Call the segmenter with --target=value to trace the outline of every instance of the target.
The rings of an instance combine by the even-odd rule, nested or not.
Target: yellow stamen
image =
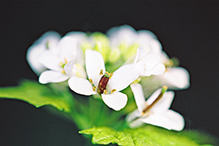
[[[93,83],[92,79],[89,79],[90,83],[93,84]]]
[[[61,61],[59,64],[62,68],[63,64]]]
[[[107,94],[107,92],[108,91],[104,90],[104,94]]]
[[[117,90],[115,89],[113,89],[112,88],[111,93],[113,93]]]
[[[69,63],[68,62],[66,58],[64,58],[65,64]]]
[[[139,83],[141,80],[141,78],[138,78],[132,82],[132,84],[137,83]]]
[[[62,69],[61,73],[65,74],[67,73],[63,70]]]
[[[92,89],[94,91],[96,91],[96,86],[93,86]]]
[[[110,79],[112,77],[113,73],[110,73],[109,78]]]
[[[106,71],[106,73],[109,77],[110,75],[110,73]]]
[[[103,71],[102,68],[99,74],[101,77],[103,75]]]
[[[163,87],[166,91],[168,88],[167,86],[163,86]]]

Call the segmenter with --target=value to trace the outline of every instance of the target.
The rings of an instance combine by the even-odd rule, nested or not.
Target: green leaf
[[[157,146],[192,146],[207,145],[216,144],[216,139],[209,137],[197,132],[188,132],[189,131],[178,132],[166,130],[162,128],[154,127],[155,126],[146,125],[146,126],[135,129],[125,129],[121,131],[119,131],[112,129],[108,127],[95,127],[88,129],[80,131],[79,132],[79,133],[84,134],[91,134],[93,135],[92,139],[92,143],[95,144],[102,144],[106,145],[111,143],[126,146],[152,146],[150,145]],[[198,133],[199,137],[197,137],[197,133]],[[205,137],[205,140],[202,139]],[[190,136],[193,135],[195,136]]]
[[[73,99],[72,95],[68,92],[67,91],[61,92],[57,92],[54,88],[50,88],[53,86],[42,85],[36,82],[30,81],[24,81],[19,85],[21,86],[13,87],[8,87],[0,88],[0,98],[16,99],[25,101],[33,105],[38,108],[39,107],[46,105],[50,105],[56,108],[61,111],[69,112],[71,111],[71,107],[73,103]]]

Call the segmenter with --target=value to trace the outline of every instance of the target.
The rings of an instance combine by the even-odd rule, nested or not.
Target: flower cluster
[[[127,102],[131,95],[123,92],[123,90],[130,86],[135,98],[137,109],[129,114],[126,119],[131,127],[136,127],[146,123],[178,131],[183,129],[184,125],[184,118],[178,113],[169,109],[174,97],[174,91],[166,91],[167,89],[185,89],[189,87],[189,75],[185,68],[179,67],[177,59],[170,59],[162,49],[160,42],[152,32],[144,30],[137,31],[129,26],[125,25],[120,27],[115,27],[108,31],[106,36],[99,32],[88,34],[81,32],[71,32],[62,37],[57,32],[47,32],[28,49],[27,56],[28,62],[33,70],[39,77],[39,82],[43,84],[52,83],[66,82],[71,90],[79,94],[88,96],[97,95],[93,97],[102,99],[105,104],[112,109],[117,111],[122,109],[126,106]]]

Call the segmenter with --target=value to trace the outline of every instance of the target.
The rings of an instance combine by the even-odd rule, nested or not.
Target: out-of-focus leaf
[[[15,99],[22,100],[28,102],[28,103],[33,105],[38,108],[39,107],[46,105],[50,105],[56,108],[61,111],[69,112],[71,111],[71,107],[73,103],[73,98],[70,92],[65,91],[63,92],[58,92],[54,91],[54,89],[48,86],[39,84],[39,83],[31,81],[23,81],[19,86],[15,87],[8,87],[0,88],[0,98]]]
[[[199,137],[193,136],[191,135],[197,135],[197,132],[186,132],[188,131],[179,132],[171,131],[156,127],[148,125],[146,125],[146,126],[135,129],[126,129],[121,131],[117,131],[108,127],[95,127],[88,129],[80,131],[79,133],[84,134],[92,134],[92,143],[95,144],[102,144],[106,145],[111,143],[126,146],[178,146],[190,146],[211,145],[215,145],[217,140],[213,138],[208,136],[203,135],[199,132]],[[205,137],[205,139],[201,138]]]

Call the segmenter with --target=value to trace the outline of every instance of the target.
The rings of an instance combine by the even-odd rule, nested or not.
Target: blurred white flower
[[[36,74],[40,75],[39,80],[40,83],[45,84],[51,82],[58,83],[56,82],[61,82],[66,80],[70,77],[75,75],[76,76],[82,77],[86,78],[86,74],[84,70],[84,59],[82,51],[80,48],[80,44],[83,40],[85,37],[85,33],[79,32],[71,32],[67,34],[62,38],[61,39],[60,35],[55,32],[47,32],[28,49],[27,56],[27,60],[33,70]]]
[[[114,74],[106,72],[105,67],[104,61],[102,55],[98,52],[93,50],[87,49],[85,52],[85,57],[86,69],[88,77],[88,80],[83,78],[76,77],[74,76],[69,79],[68,84],[69,82],[69,87],[75,92],[84,95],[102,94],[101,95],[102,99],[106,105],[115,110],[119,110],[121,109],[126,105],[127,101],[127,95],[120,92],[118,91],[120,91],[127,87],[132,82],[139,77],[140,72],[137,66],[138,65],[133,64],[123,65],[113,73]]]
[[[139,45],[140,46],[147,49],[149,52],[153,47],[153,50],[160,50],[161,48],[160,42],[159,42],[154,34],[150,31],[146,30],[142,30],[136,31],[135,29],[128,25],[122,25],[124,26],[116,27],[115,27],[111,29],[107,32],[107,34],[109,37],[110,42],[112,47],[117,47],[121,44],[124,43],[129,46],[133,45],[134,43],[138,43]]]
[[[116,27],[115,27],[109,30],[107,34],[109,37],[111,48],[117,50],[115,49],[119,48],[121,52],[121,54],[125,55],[123,57],[126,59],[132,58],[136,53],[137,48],[142,47],[140,48],[144,48],[146,52],[148,52],[152,50],[158,52],[160,49],[161,51],[161,45],[154,34],[150,31],[146,30],[141,30],[137,31],[133,28],[132,27],[127,25],[122,25],[124,26]]]
[[[78,36],[82,35],[83,36],[85,34],[81,33],[77,33],[73,34],[68,34],[61,39],[59,41],[56,47],[58,51],[54,53],[49,50],[44,51],[39,58],[39,62],[49,70],[42,72],[39,78],[39,82],[43,84],[45,84],[51,82],[55,83],[64,81],[68,79],[68,78],[72,76],[76,76],[86,78],[86,74],[84,68],[84,58],[82,55],[81,50],[79,46],[79,40],[80,40]]]
[[[174,92],[170,91],[166,93],[167,88],[165,87],[161,89],[156,90],[149,98],[146,102],[143,93],[142,86],[139,84],[131,84],[131,88],[134,94],[135,99],[138,109],[129,114],[126,119],[129,123],[131,128],[137,127],[143,124],[144,123],[146,123],[161,127],[171,130],[181,131],[184,127],[184,118],[178,113],[174,111],[169,109],[173,100],[174,96]]]
[[[39,39],[28,49],[26,57],[27,59],[27,61],[34,72],[38,75],[44,71],[45,69],[46,71],[46,67],[45,67],[38,61],[39,57],[44,51],[49,50],[55,53],[56,51],[56,47],[58,43],[58,42],[61,37],[58,33],[50,31],[41,36],[41,38]]]

